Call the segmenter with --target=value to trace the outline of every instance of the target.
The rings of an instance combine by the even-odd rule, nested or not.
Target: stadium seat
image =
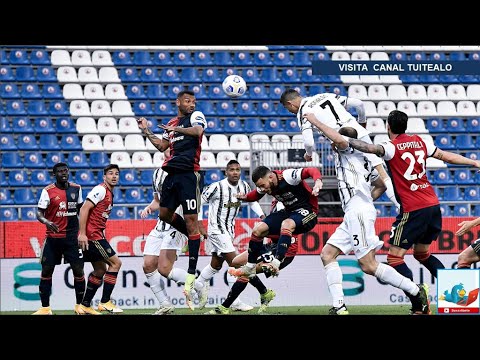
[[[115,220],[120,220],[131,219],[131,216],[129,210],[126,206],[114,206],[114,207],[111,212],[109,218]]]
[[[93,186],[97,185],[97,182],[94,175],[92,171],[88,169],[82,169],[77,171],[76,172],[73,181],[78,184],[82,186]]]
[[[52,65],[59,66],[68,65],[72,65],[70,55],[68,51],[66,50],[60,49],[56,49],[51,52],[51,61]]]
[[[38,201],[34,195],[32,189],[28,188],[19,188],[14,190],[13,194],[13,198],[16,205],[33,205],[38,203]]]
[[[11,195],[11,191],[5,188],[0,188],[0,205],[10,205],[14,204],[14,201]]]
[[[120,71],[119,77],[122,82],[132,82],[139,83],[140,81],[140,79],[137,72],[135,68],[129,68],[122,68]]]
[[[57,82],[57,77],[53,68],[49,66],[44,66],[37,69],[37,76],[36,74],[37,79],[40,83],[49,82]]]
[[[106,50],[96,50],[92,52],[91,58],[92,64],[95,66],[113,66],[114,64],[111,57],[110,53]]]
[[[104,150],[102,140],[98,134],[87,134],[82,137],[82,148],[86,151],[95,151],[99,150],[100,151]]]
[[[250,151],[240,151],[237,155],[237,160],[242,168],[250,169],[251,162]]]
[[[131,56],[130,52],[122,50],[121,51],[117,51],[113,52],[112,57],[112,59],[115,65],[133,65],[132,57]]]
[[[205,185],[209,185],[214,182],[216,182],[222,180],[224,176],[222,171],[219,169],[210,169],[212,170],[207,170],[205,174]]]
[[[110,160],[108,156],[105,152],[95,152],[90,154],[89,159],[89,163],[91,168],[103,168],[110,164]]]
[[[210,85],[207,92],[208,97],[212,99],[220,99],[225,100],[223,99],[228,99],[228,96],[226,95],[221,87],[222,86],[214,86]]]
[[[75,124],[72,118],[68,117],[59,117],[61,118],[57,118],[56,123],[56,128],[55,128],[57,133],[76,133],[76,129]]]
[[[153,53],[153,61],[155,65],[162,66],[170,66],[174,64],[172,60],[172,58],[169,52],[167,51],[158,51]]]
[[[98,119],[97,128],[99,134],[110,134],[119,133],[118,125],[116,120],[112,117],[102,117]]]
[[[100,84],[94,83],[89,83],[91,84],[86,84],[84,87],[83,94],[84,92],[84,98],[88,100],[103,99],[107,98],[105,97],[103,88]]]
[[[138,127],[137,120],[133,117],[123,117],[119,119],[118,124],[118,131],[123,134],[136,133],[140,134],[142,132],[141,131]]]
[[[165,158],[165,156],[163,152],[156,151],[158,152],[154,153],[152,161],[153,161],[153,166],[157,168],[163,167],[162,166],[164,162]]]
[[[77,74],[79,83],[98,83],[99,79],[97,69],[91,66],[84,66],[79,68]]]
[[[79,138],[78,135],[66,134],[62,136],[60,143],[62,149],[68,151],[81,150],[83,149]]]
[[[108,101],[104,100],[93,100],[90,106],[91,115],[94,117],[111,116],[113,116],[112,111],[110,107],[110,103]],[[89,116],[87,115],[82,115],[85,116]]]
[[[124,145],[126,150],[129,151],[137,151],[146,150],[144,137],[140,134],[127,134],[124,139]]]
[[[7,99],[16,99],[20,98],[20,94],[18,90],[17,84],[13,83],[6,83],[0,85],[0,97]]]
[[[105,87],[105,96],[107,100],[124,100],[128,99],[125,93],[125,91],[123,85],[119,84],[107,84]]]
[[[258,103],[257,110],[257,114],[260,116],[276,116],[278,115],[276,111],[276,109],[273,102],[271,101],[263,101]]]
[[[466,131],[469,132],[478,132],[479,121],[478,118],[472,118],[470,119],[466,119]]]
[[[3,207],[5,208],[0,208],[0,221],[18,221],[18,209],[13,207]],[[1,201],[1,197],[3,193],[0,193],[0,204],[5,204]]]
[[[21,220],[24,221],[37,221],[36,212],[36,208],[34,207],[25,207],[21,208]]]
[[[29,186],[31,185],[29,179],[27,172],[24,170],[11,170],[9,174],[8,179],[8,183],[10,187]]]
[[[249,116],[253,116],[257,115],[257,111],[256,110],[253,102],[247,101],[241,101],[243,102],[237,103],[236,111],[237,109],[237,115],[244,117]]]
[[[17,150],[17,146],[13,137],[11,134],[4,134],[0,136],[0,150],[2,151],[13,150]]]
[[[134,188],[126,189],[125,194],[125,199],[126,203],[145,203],[147,202],[144,195],[143,189],[140,187],[136,188]]]
[[[154,115],[154,112],[152,108],[151,102],[148,100],[141,100],[139,101],[135,101],[133,104],[133,112],[138,116],[150,116]]]
[[[14,81],[15,79],[15,77],[13,75],[11,68],[8,66],[1,66],[0,69],[0,81]]]
[[[154,171],[153,169],[145,169],[140,172],[140,181],[142,186],[146,186],[147,188],[147,192],[152,190],[153,175]]]
[[[277,69],[275,67],[273,68],[264,68],[262,71],[260,78],[262,82],[267,83],[277,83],[282,81],[278,75]]]
[[[19,150],[37,150],[39,149],[35,136],[31,134],[23,134],[18,137],[17,142],[17,146]]]
[[[29,58],[32,65],[49,65],[51,64],[48,52],[45,50],[41,49],[37,49],[31,51]]]
[[[446,120],[446,126],[445,130],[451,133],[462,133],[466,131],[463,119],[457,118],[450,118]]]
[[[71,61],[72,65],[77,66],[89,66],[93,65],[91,59],[91,57],[90,53],[86,50],[74,50],[71,55]]]
[[[265,126],[264,131],[267,132],[274,132],[272,133],[282,132],[284,131],[281,120],[277,119],[274,119],[270,118],[265,120]]]
[[[68,153],[68,157],[67,161],[66,161],[70,168],[74,169],[81,168],[89,168],[89,165],[86,156],[84,152],[73,152],[75,151]]]
[[[449,134],[440,134],[436,136],[435,141],[435,145],[441,148],[442,149],[448,149],[446,150],[452,149],[456,149],[455,144],[451,135]]]
[[[216,168],[217,166],[217,164],[215,156],[212,152],[208,151],[204,151],[202,150],[200,157],[200,164],[201,168]]]
[[[49,114],[53,116],[70,116],[70,113],[68,109],[67,105],[65,101],[55,100],[57,101],[51,101],[49,105]],[[79,100],[77,101],[81,101],[83,100]],[[87,106],[88,108],[88,103]]]
[[[18,134],[21,133],[21,134],[28,133],[32,133],[34,132],[34,128],[32,126],[31,121],[29,118],[25,117],[16,117],[18,118],[13,118],[12,122],[12,126],[13,132]]]
[[[28,106],[27,111],[29,115],[38,116],[42,116],[48,115],[48,112],[46,108],[45,102],[42,100],[30,100],[28,104]]]
[[[213,61],[212,57],[210,53],[206,51],[195,51],[194,54],[194,59],[193,61],[196,66],[204,66],[208,65],[209,66],[213,65]]]
[[[55,164],[59,162],[64,162],[64,157],[63,153],[59,152],[48,152],[46,155],[45,163],[47,168],[52,169]]]
[[[123,141],[122,136],[118,134],[114,134],[108,133],[103,139],[103,146],[106,151],[119,150],[125,150],[125,147]]]
[[[232,150],[250,150],[250,144],[248,136],[244,134],[232,134],[229,139],[229,148]]]
[[[39,148],[43,151],[50,151],[61,150],[61,147],[58,140],[57,136],[54,134],[41,134],[39,138]]]
[[[33,170],[31,174],[31,185],[34,186],[43,187],[53,182],[55,180],[52,180],[48,171],[46,170]]]
[[[102,83],[119,83],[122,81],[121,80],[118,73],[116,68],[112,67],[101,67],[98,72],[98,80]]]
[[[42,90],[43,98],[46,99],[63,99],[63,95],[61,90],[58,84],[47,84],[43,86],[43,92]]]
[[[133,169],[122,169],[121,173],[120,171],[119,184],[121,186],[140,186],[141,184],[137,174],[137,170]]]
[[[457,116],[457,110],[454,103],[451,101],[439,101],[437,104],[437,110],[438,116],[444,117]]]
[[[387,96],[387,98],[393,101],[405,101],[409,99],[407,92],[404,85],[398,85],[394,84],[389,86],[388,85],[388,90],[386,94],[381,94]],[[370,90],[371,88],[379,85],[373,85],[369,87],[369,95],[372,100],[373,98],[371,97]]]
[[[127,85],[126,91],[126,95],[128,99],[134,100],[141,99],[145,99],[148,97],[145,93],[144,88],[142,85],[138,84],[130,84],[132,85]],[[160,85],[155,85],[160,87],[162,86]]]
[[[21,97],[25,99],[41,99],[42,95],[37,84],[24,84],[22,87],[21,93]]]
[[[240,133],[244,132],[241,120],[237,118],[229,118],[225,120],[223,124],[224,132],[229,133]],[[244,120],[248,122],[248,119]]]
[[[32,82],[37,81],[37,79],[35,75],[33,67],[29,66],[20,66],[16,68],[16,80],[20,82]]]
[[[465,188],[464,195],[464,200],[474,202],[479,202],[480,200],[480,196],[479,187],[477,186],[469,186]],[[454,199],[452,200],[456,200],[458,199]]]
[[[140,74],[140,78],[141,82],[153,82],[157,83],[161,81],[160,80],[158,72],[156,68],[152,67],[146,67],[141,70]]]
[[[175,51],[173,55],[173,61],[174,65],[179,66],[187,66],[194,65],[193,61],[192,60],[190,52],[186,51]]]
[[[213,134],[216,133],[224,133],[225,131],[224,127],[223,129],[223,124],[221,120],[217,118],[213,117],[209,117],[208,119],[207,117],[207,125],[206,132]]]
[[[226,168],[227,163],[231,160],[237,160],[236,157],[235,153],[234,153],[231,151],[221,151],[217,153],[216,160],[217,166],[223,169]]]
[[[131,108],[131,105],[129,101],[125,100],[117,100],[112,102],[112,115],[115,116],[121,117],[128,116],[135,116]]]
[[[147,89],[146,96],[150,99],[167,99],[167,95],[166,95],[162,85],[160,84],[148,84]]]
[[[211,150],[230,150],[230,146],[228,137],[226,135],[222,134],[214,134],[209,136],[208,143]]]
[[[426,120],[426,126],[427,130],[431,133],[444,132],[446,131],[446,126],[444,126],[444,123],[442,119],[435,118],[431,118]]]
[[[18,116],[27,115],[27,112],[24,106],[24,103],[20,100],[6,100],[6,112],[5,110],[6,115],[13,116]]]
[[[11,133],[13,130],[11,126],[8,118],[2,116],[1,118],[0,116],[0,134]]]
[[[129,153],[125,151],[113,151],[110,158],[110,163],[115,164],[116,164],[122,169],[126,168],[124,169],[132,168],[132,165]]]
[[[176,68],[174,68],[168,67],[170,68],[165,68],[161,70],[160,81],[163,82],[171,83],[172,82],[179,82],[180,80],[178,73]]]
[[[473,150],[477,148],[473,141],[472,135],[470,134],[458,134],[455,139],[455,145],[457,149],[464,150]]]
[[[439,200],[452,201],[463,200],[458,186],[448,186],[444,188],[444,190],[442,196],[439,195]]]
[[[455,204],[453,208],[453,216],[457,216],[462,217],[470,216],[470,207],[466,204]]]

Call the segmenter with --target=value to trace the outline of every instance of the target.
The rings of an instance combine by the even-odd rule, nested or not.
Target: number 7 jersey
[[[420,136],[406,133],[400,135],[393,140],[379,143],[385,150],[384,158],[390,173],[396,196],[402,207],[403,212],[409,212],[428,207],[434,206],[439,204],[438,198],[426,175],[426,161],[427,157],[432,157],[438,148],[432,143],[425,143]]]

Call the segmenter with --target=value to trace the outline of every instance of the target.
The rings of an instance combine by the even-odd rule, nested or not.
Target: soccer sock
[[[186,223],[182,216],[181,216],[176,213],[175,212],[172,218],[170,225],[179,231],[183,234],[188,237],[189,235],[187,229]]]
[[[405,277],[413,281],[413,274],[410,268],[405,264],[404,259],[403,257],[389,254],[387,256],[387,261],[389,265],[393,268],[399,273]],[[418,300],[417,302],[416,296],[412,296],[412,295],[405,291],[404,292],[406,295],[410,300],[412,302],[412,306],[415,307],[416,303],[418,306]]]
[[[291,243],[292,233],[290,230],[282,228],[281,231],[277,246],[276,258],[282,262],[285,257],[286,253]]]
[[[115,285],[117,280],[118,272],[110,272],[108,270],[104,276],[104,285],[101,299],[101,303],[105,303],[109,301]]]
[[[248,263],[256,264],[257,260],[263,246],[263,237],[258,237],[252,234],[249,242],[248,255]]]
[[[332,301],[333,307],[341,307],[344,303],[344,296],[342,282],[342,272],[337,261],[335,261],[328,264],[324,267],[326,275],[328,288],[330,293],[332,297]]]
[[[258,276],[252,276],[254,277],[250,277],[249,280],[250,284],[254,286],[258,291],[261,295],[266,293],[267,291],[267,289],[263,282],[260,280]]]
[[[80,304],[84,296],[86,285],[84,276],[79,277],[75,277],[74,275],[74,286],[76,298],[76,304]]]
[[[169,300],[165,288],[165,284],[160,273],[156,269],[154,272],[148,273],[145,274],[148,282],[152,291],[159,302],[161,305],[165,300]]]
[[[197,280],[198,281],[203,284],[204,284],[212,279],[215,274],[219,272],[220,271],[215,269],[209,264],[205,266],[201,272]]]
[[[41,277],[40,283],[39,286],[39,291],[42,307],[46,307],[50,306],[50,305],[49,301],[51,292],[52,284],[52,277]]]
[[[236,279],[238,280],[233,285],[230,291],[227,296],[227,297],[222,304],[224,307],[229,308],[232,304],[238,297],[241,294],[248,284],[249,279],[242,277]]]
[[[176,268],[172,268],[171,272],[169,273],[167,278],[171,280],[172,280],[178,284],[182,285],[185,283],[187,275],[187,273],[184,269]]]
[[[227,282],[230,289],[232,288],[233,284],[237,281],[237,277],[236,277],[232,275],[227,272],[226,277]]]
[[[421,252],[415,252],[414,250],[414,258],[418,260],[421,264],[425,266],[434,277],[437,278],[437,270],[440,269],[444,269],[445,267],[441,261],[437,258],[435,256],[431,255],[429,251]]]
[[[190,274],[195,274],[196,272],[196,268],[198,260],[198,257],[200,245],[200,233],[199,233],[192,235],[188,236],[188,241],[189,251],[188,249],[189,257],[188,270],[186,271]]]
[[[101,285],[102,283],[103,278],[102,277],[98,277],[94,275],[91,273],[88,278],[88,280],[86,288],[84,297],[81,303],[83,305],[87,307],[91,307],[91,302],[96,292]]]
[[[382,263],[379,263],[377,268],[375,272],[375,277],[382,281],[407,292],[415,297],[418,294],[419,290],[418,286],[411,280],[403,276],[398,272],[390,266]]]

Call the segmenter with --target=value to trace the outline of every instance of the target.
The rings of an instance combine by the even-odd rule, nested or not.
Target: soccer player
[[[85,291],[84,265],[83,254],[78,245],[78,235],[79,223],[77,214],[83,202],[81,186],[69,181],[69,169],[67,163],[58,163],[53,166],[53,171],[56,181],[43,189],[38,202],[37,219],[46,226],[46,237],[40,258],[42,268],[39,291],[42,307],[32,315],[52,315],[50,304],[50,299],[52,284],[52,277],[56,265],[60,264],[63,256],[66,263],[70,263],[74,278],[74,286],[76,298],[75,312],[80,305]]]
[[[240,209],[241,201],[236,198],[237,193],[246,193],[251,190],[249,184],[245,181],[240,179],[241,169],[239,162],[235,160],[230,160],[226,166],[226,178],[211,184],[205,188],[202,194],[202,206],[207,203],[209,204],[208,229],[205,245],[206,252],[212,255],[210,264],[206,265],[199,275],[198,280],[208,288],[208,283],[221,269],[225,260],[230,267],[233,260],[237,255],[236,249],[233,242],[235,235],[235,221]],[[248,311],[253,309],[253,307],[244,303],[239,298],[229,307],[233,310],[244,311]],[[252,202],[249,207],[262,219],[266,217],[258,202]],[[230,289],[237,279],[233,276],[227,273],[227,279]],[[199,304],[199,309],[204,308],[209,297],[204,297]],[[253,285],[264,286],[258,278],[258,282],[254,280]],[[201,223],[201,232],[205,232]]]
[[[161,305],[155,313],[157,315],[166,315],[174,312],[174,308],[165,290],[165,285],[162,276],[184,285],[188,273],[182,269],[173,266],[187,240],[186,236],[170,225],[158,218],[156,226],[152,229],[147,237],[144,249],[144,260],[143,269],[150,287]],[[154,198],[150,204],[143,209],[140,215],[143,219],[160,208],[160,200],[162,196],[162,184],[168,174],[161,169],[156,169],[153,174],[152,185],[154,193]],[[195,288],[200,298],[207,298],[207,293],[208,289],[196,279],[195,284]],[[182,217],[182,208],[180,205],[175,212]],[[193,301],[186,304],[193,310]]]
[[[377,279],[403,290],[411,296],[412,302],[412,312],[416,314],[430,314],[426,284],[417,285],[410,279],[395,271],[391,266],[378,262],[375,258],[375,252],[383,246],[375,232],[376,211],[373,203],[385,190],[385,185],[374,169],[374,166],[381,166],[382,160],[377,157],[357,151],[350,147],[346,135],[352,138],[357,138],[356,129],[345,125],[340,128],[339,132],[319,121],[313,113],[304,113],[304,118],[317,127],[332,141],[336,148],[335,159],[339,193],[344,213],[344,220],[328,240],[321,253],[321,257],[325,270],[329,290],[333,300],[333,306],[328,313],[332,315],[347,315],[348,311],[344,301],[341,270],[336,259],[340,253],[347,254],[353,251],[363,272],[376,277]],[[372,175],[377,178],[372,181]]]
[[[87,288],[81,304],[78,309],[77,314],[82,315],[88,314],[93,315],[101,314],[91,307],[92,300],[97,290],[101,285],[103,280],[104,284],[103,291],[98,310],[113,313],[121,313],[124,311],[111,302],[111,295],[115,286],[118,274],[122,264],[121,261],[105,237],[105,233],[106,223],[113,207],[113,190],[119,180],[119,166],[115,164],[109,164],[103,170],[103,178],[104,182],[96,186],[89,192],[83,205],[80,210],[80,229],[78,239],[79,244],[84,253],[84,260],[92,262],[93,272],[88,276]]]
[[[437,239],[442,227],[442,218],[438,198],[426,175],[426,160],[428,156],[453,164],[480,167],[480,162],[457,154],[441,150],[432,143],[424,142],[419,135],[405,133],[407,127],[408,117],[404,112],[394,110],[389,113],[387,120],[387,130],[390,140],[376,145],[367,143],[357,139],[350,138],[349,142],[352,147],[363,152],[375,154],[384,158],[392,178],[397,197],[401,205],[400,212],[392,226],[389,251],[387,257],[388,263],[404,276],[413,279],[412,271],[404,262],[404,254],[413,246],[413,254],[416,259],[429,270],[432,275],[436,278],[438,269],[443,269],[444,265],[434,256],[429,253],[430,244]]]
[[[188,237],[189,262],[184,289],[187,303],[192,303],[192,294],[200,244],[200,235],[198,221],[198,215],[200,206],[201,180],[199,162],[200,158],[202,137],[206,126],[205,115],[199,111],[195,111],[196,99],[193,92],[189,90],[183,90],[178,93],[176,101],[178,109],[177,116],[173,118],[165,125],[159,125],[164,131],[162,138],[158,138],[147,126],[147,120],[143,117],[138,119],[138,126],[156,148],[163,153],[168,148],[171,148],[170,156],[165,159],[162,168],[168,175],[163,182],[160,206],[160,218]],[[183,208],[184,218],[174,212],[180,204]]]
[[[297,121],[302,133],[306,152],[304,156],[306,161],[312,161],[312,155],[314,148],[314,141],[312,124],[303,117],[303,113],[314,113],[318,120],[332,128],[338,130],[342,125],[354,128],[357,132],[358,138],[368,143],[372,143],[369,135],[369,131],[360,125],[366,122],[364,107],[361,100],[354,98],[337,95],[333,93],[322,93],[307,97],[303,97],[294,89],[286,89],[282,94],[280,100],[281,104],[291,113],[297,115]],[[391,180],[384,168],[377,167],[377,171],[387,187],[386,193],[388,197],[399,211],[400,206],[396,198]],[[358,120],[346,110],[351,107],[357,108]]]
[[[264,166],[259,166],[252,172],[252,180],[257,188],[246,194],[237,194],[237,199],[249,202],[260,200],[266,194],[271,195],[285,206],[283,210],[272,213],[254,226],[249,243],[248,254],[248,262],[231,274],[237,277],[255,275],[257,258],[261,255],[263,244],[263,238],[273,234],[279,236],[275,258],[268,264],[272,274],[277,274],[291,243],[292,235],[305,233],[312,229],[317,223],[318,203],[317,197],[323,185],[320,171],[315,168],[304,168],[280,170],[272,170]],[[313,189],[304,181],[308,178],[314,178],[314,184]]]
[[[473,263],[480,261],[480,238],[473,242],[470,246],[465,249],[459,254],[457,268],[459,269],[466,268],[470,268]],[[480,217],[470,221],[463,221],[459,223],[460,229],[456,233],[457,236],[460,236],[464,234],[469,230],[474,227],[480,224]]]

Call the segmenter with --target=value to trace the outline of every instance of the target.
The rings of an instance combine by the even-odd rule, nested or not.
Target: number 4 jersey
[[[432,143],[424,142],[420,136],[416,135],[410,135],[405,133],[400,135],[392,141],[387,141],[380,144],[385,150],[384,158],[389,169],[397,198],[402,206],[403,212],[409,212],[439,204],[438,198],[426,175],[426,158],[433,156],[438,148]]]

